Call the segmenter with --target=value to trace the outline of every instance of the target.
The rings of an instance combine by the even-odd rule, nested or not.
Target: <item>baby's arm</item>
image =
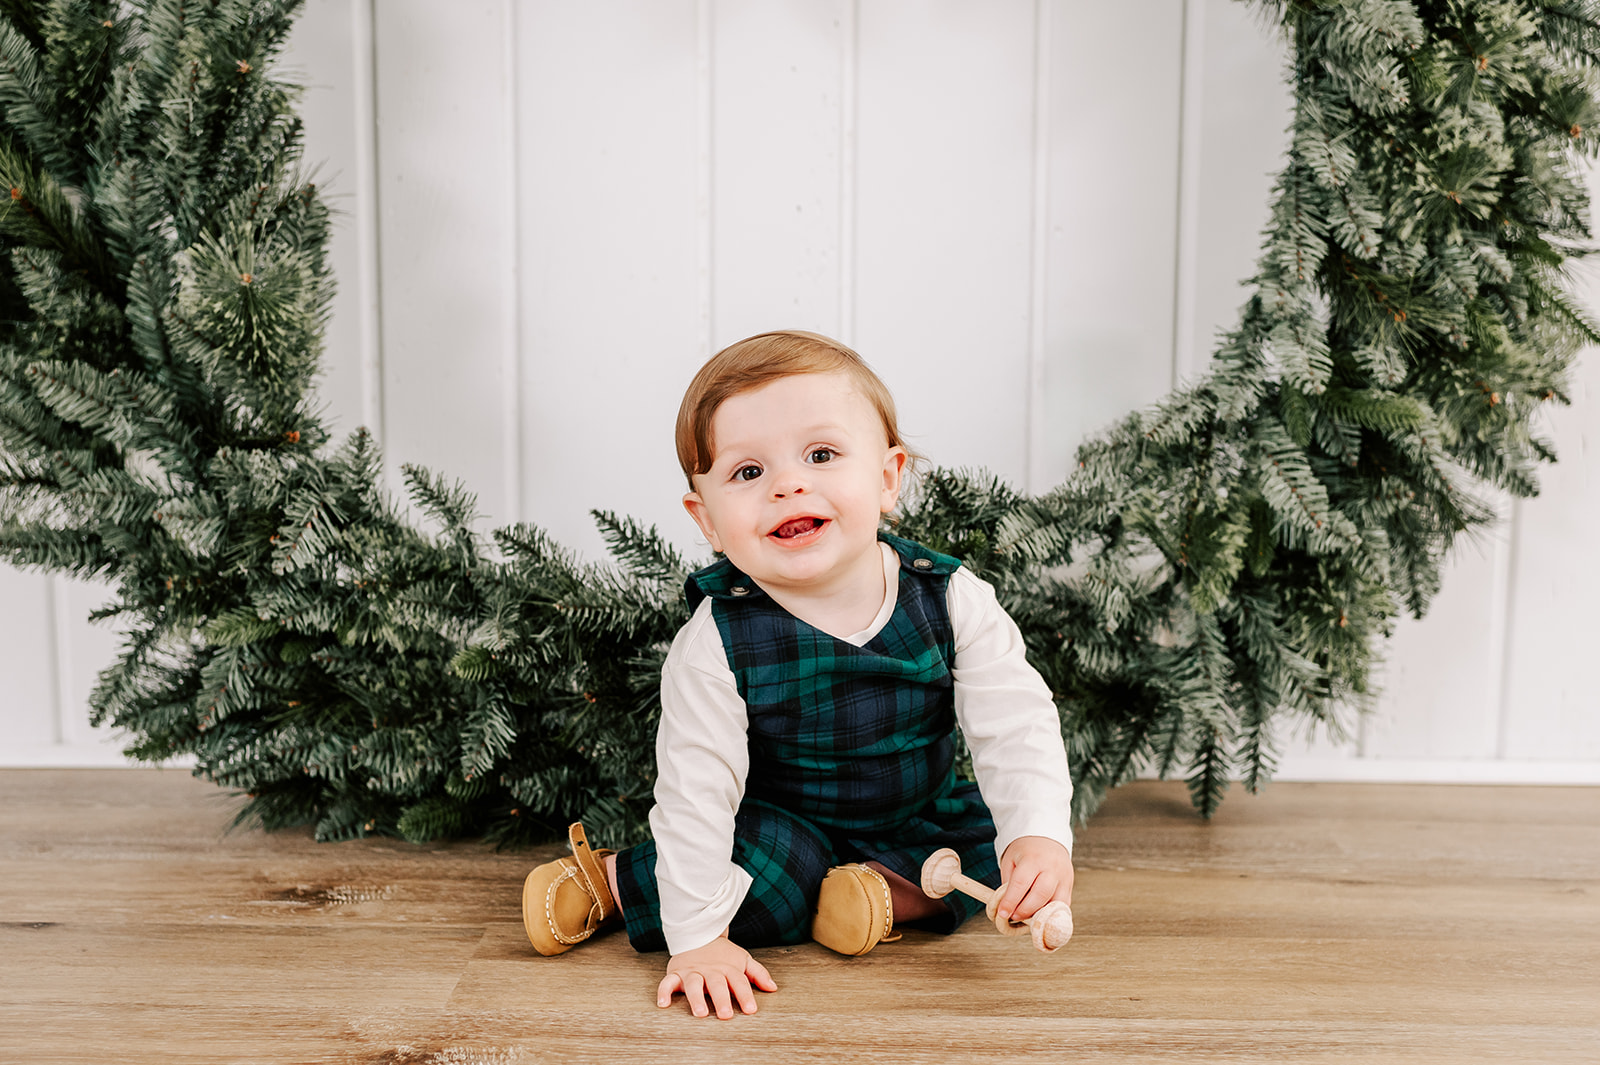
[[[658,986],[657,1005],[663,1008],[670,1006],[674,993],[681,991],[688,1001],[692,1013],[698,1017],[707,1017],[712,1007],[720,1019],[731,1019],[734,1014],[734,1001],[746,1015],[757,1012],[754,988],[771,993],[777,986],[766,968],[743,948],[735,944],[724,935],[703,946],[673,955],[668,963],[666,975]]]
[[[657,880],[661,901],[661,920],[671,957],[657,991],[658,1004],[665,1007],[680,990],[696,1016],[709,1016],[708,1002],[720,1018],[732,1018],[735,1001],[746,1014],[756,1012],[754,989],[772,991],[777,988],[766,969],[727,937],[727,930],[751,883],[750,875],[731,860],[736,813],[742,799],[748,765],[747,716],[706,602],[673,643],[662,676],[662,717],[657,739],[658,775],[650,820],[657,850]]]
[[[980,790],[995,819],[1003,891],[996,908],[1019,921],[1031,916],[1048,901],[1070,902],[1073,880],[1071,857],[1071,779],[1057,711],[1046,683],[1026,661],[1025,645],[1016,624],[999,605],[991,587],[963,568],[951,575],[948,599],[956,646],[953,670],[956,715],[969,745]]]

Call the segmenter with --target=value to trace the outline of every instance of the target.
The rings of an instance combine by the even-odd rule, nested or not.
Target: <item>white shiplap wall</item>
[[[489,525],[532,519],[592,558],[603,553],[586,511],[608,507],[659,524],[686,548],[696,549],[669,440],[678,397],[693,369],[715,348],[756,331],[791,325],[837,335],[860,348],[895,390],[912,440],[941,465],[984,466],[1036,492],[1062,479],[1083,436],[1203,367],[1218,330],[1232,324],[1252,265],[1289,112],[1280,44],[1232,0],[991,0],[983,4],[902,0],[607,0],[576,5],[545,0],[309,0],[287,61],[304,83],[310,159],[342,215],[332,251],[340,285],[321,393],[342,431],[365,423],[384,440],[390,470],[411,461],[452,472],[477,490]],[[1380,709],[1346,740],[1304,736],[1292,742],[1284,777],[1600,782],[1600,714],[1589,682],[1600,574],[1585,551],[1600,520],[1595,443],[1600,361],[1580,361],[1574,405],[1549,417],[1564,461],[1545,475],[1546,495],[1508,510],[1509,521],[1481,544],[1463,545],[1431,617],[1398,626]],[[116,639],[82,620],[101,594],[75,583],[0,568],[0,765],[114,762],[115,743],[87,728],[86,696]]]

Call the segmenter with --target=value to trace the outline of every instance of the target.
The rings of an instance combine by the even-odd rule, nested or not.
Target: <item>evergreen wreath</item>
[[[659,664],[686,612],[681,588],[690,565],[650,528],[597,512],[616,564],[582,564],[531,524],[475,533],[473,497],[451,480],[406,468],[409,495],[432,525],[415,527],[381,490],[379,454],[365,431],[332,442],[310,394],[331,294],[326,206],[302,173],[294,88],[269,76],[299,0],[0,0],[0,289],[0,552],[17,566],[111,580],[117,595],[98,617],[119,619],[128,641],[93,693],[94,719],[130,730],[137,759],[193,755],[197,774],[250,796],[241,816],[270,827],[312,822],[320,840],[379,834],[535,839],[579,816],[613,844],[639,837],[650,802]],[[1204,378],[1086,444],[1068,481],[1036,499],[982,476],[935,470],[905,510],[899,532],[957,556],[995,585],[1058,700],[1082,816],[1143,764],[1186,772],[1195,804],[1209,816],[1233,776],[1253,789],[1269,777],[1285,718],[1337,727],[1367,693],[1375,643],[1401,608],[1421,615],[1438,586],[1441,560],[1458,534],[1492,520],[1477,486],[1533,495],[1536,465],[1554,456],[1529,425],[1539,403],[1559,400],[1573,352],[1600,337],[1568,293],[1563,265],[1588,250],[1588,200],[1575,157],[1596,153],[1600,10],[1589,0],[1283,0],[1259,5],[1292,40],[1293,127],[1251,296]]]

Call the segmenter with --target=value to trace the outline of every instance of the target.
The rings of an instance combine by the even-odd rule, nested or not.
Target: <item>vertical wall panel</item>
[[[108,728],[93,728],[89,720],[89,697],[98,680],[99,673],[113,662],[120,647],[120,632],[113,622],[89,623],[88,616],[108,603],[113,597],[111,588],[102,582],[64,581],[64,593],[58,597],[58,628],[64,635],[64,659],[60,664],[62,707],[60,730],[62,745],[90,761],[120,760],[120,737]]]
[[[1203,370],[1216,349],[1218,335],[1237,326],[1240,309],[1251,293],[1244,281],[1253,275],[1269,213],[1272,185],[1286,159],[1293,102],[1284,74],[1287,46],[1275,29],[1263,26],[1251,9],[1235,0],[1207,0],[1205,15],[1200,144],[1200,207],[1197,220],[1195,306],[1192,341],[1197,369]]]
[[[1397,620],[1395,636],[1378,650],[1385,662],[1378,676],[1382,691],[1375,712],[1365,727],[1361,752],[1366,757],[1410,759],[1425,758],[1487,759],[1495,757],[1500,704],[1499,675],[1503,645],[1496,615],[1504,600],[1504,564],[1496,555],[1506,550],[1507,528],[1503,524],[1476,541],[1460,540],[1445,566],[1442,589],[1421,621],[1407,615]]]
[[[696,4],[691,0],[620,0],[578,5],[555,2],[525,5],[519,12],[519,85],[524,394],[524,495],[526,515],[587,556],[599,557],[604,549],[587,512],[605,507],[653,523],[686,548],[694,542],[693,527],[678,502],[684,489],[671,444],[678,398],[705,354],[700,345],[696,275],[697,89]]]
[[[6,760],[26,764],[121,764],[123,739],[111,729],[90,727],[89,697],[101,671],[113,662],[120,646],[119,631],[104,623],[91,625],[86,617],[112,595],[107,585],[20,573],[8,568],[0,570],[0,600],[22,629],[0,641],[0,674],[7,678],[0,699],[0,731]],[[349,77],[350,0],[311,0],[292,34],[278,74],[305,87],[300,109],[306,125],[305,165],[342,217],[337,219],[329,254],[340,286],[317,392],[337,430],[354,427],[360,408],[359,369],[359,314],[349,313],[356,275],[348,213],[354,187],[348,147],[352,139]]]
[[[770,329],[799,327],[837,336],[840,332],[839,310],[841,18],[845,4],[838,2],[795,2],[758,5],[727,1],[714,6],[713,42],[713,347]]]
[[[863,0],[859,17],[857,244],[856,348],[882,373],[900,405],[902,425],[913,442],[939,464],[986,467],[1015,484],[1025,475],[1033,154],[1033,4],[1019,0],[973,5]]]
[[[280,76],[290,76],[304,86],[299,108],[305,129],[305,162],[334,215],[328,256],[338,286],[326,335],[322,369],[315,386],[336,437],[351,431],[362,423],[362,389],[363,311],[358,198],[366,192],[360,185],[355,148],[367,131],[359,130],[357,117],[352,6],[369,0],[309,0],[289,39]]]
[[[506,343],[505,275],[512,266],[512,234],[505,176],[511,149],[505,137],[508,80],[502,48],[484,46],[503,40],[507,0],[455,0],[447,6],[418,0],[386,0],[375,5],[380,251],[383,292],[382,312],[384,416],[388,466],[414,462],[464,481],[478,494],[482,510],[500,523],[509,519],[503,475],[502,367]]]
[[[1600,759],[1600,684],[1596,683],[1594,666],[1600,643],[1600,571],[1595,548],[1600,528],[1600,349],[1585,348],[1572,374],[1570,407],[1548,407],[1541,421],[1559,456],[1558,464],[1540,471],[1541,496],[1520,503],[1514,554],[1502,754],[1511,758]],[[1580,271],[1578,294],[1593,315],[1600,311],[1600,276],[1591,268]],[[1590,170],[1591,189],[1600,192],[1600,170]]]
[[[1250,293],[1240,282],[1253,274],[1276,174],[1282,166],[1294,101],[1283,75],[1287,44],[1275,28],[1264,25],[1250,9],[1232,0],[1208,0],[1205,42],[1194,347],[1201,369],[1216,345],[1218,333],[1235,327],[1240,306]],[[1496,611],[1503,597],[1504,563],[1496,557],[1509,534],[1503,527],[1480,542],[1462,542],[1448,564],[1443,590],[1425,619],[1400,618],[1393,638],[1379,648],[1385,662],[1375,678],[1383,689],[1372,716],[1359,726],[1359,742],[1332,744],[1325,737],[1301,738],[1289,746],[1294,757],[1326,757],[1342,753],[1389,759],[1494,757],[1499,704]]]
[[[1133,409],[1158,400],[1170,386],[1176,238],[1182,17],[1182,0],[1139,0],[1121,4],[1068,4],[1052,19],[1050,244],[1042,425],[1039,430],[1041,489],[1064,478],[1083,439]],[[1085,42],[1138,41],[1141,54],[1137,76],[1129,76],[1127,53],[1119,47],[1088,47]]]
[[[53,578],[0,565],[0,663],[0,748],[0,765],[22,756],[23,751],[56,745],[56,683],[50,583]]]
[[[1200,54],[1184,56],[1184,67],[1198,67],[1198,95],[1197,120],[1188,127],[1198,134],[1189,150],[1197,154],[1195,218],[1186,228],[1195,245],[1183,266],[1195,272],[1187,279],[1193,299],[1193,321],[1173,323],[1175,329],[1190,328],[1189,338],[1174,337],[1181,347],[1170,367],[1147,366],[1148,387],[1154,387],[1159,369],[1185,380],[1204,372],[1216,348],[1218,335],[1237,326],[1240,307],[1250,294],[1244,280],[1254,274],[1263,229],[1268,220],[1271,186],[1286,157],[1288,127],[1292,114],[1292,95],[1283,78],[1285,44],[1275,31],[1263,27],[1247,7],[1233,0],[1207,0],[1188,9],[1203,8],[1203,24],[1189,38],[1200,46]],[[1358,754],[1363,727],[1352,710],[1341,716],[1349,734],[1340,736],[1307,721],[1285,721],[1275,738],[1286,770],[1307,759],[1345,759]],[[1154,337],[1140,338],[1141,346],[1153,346]]]

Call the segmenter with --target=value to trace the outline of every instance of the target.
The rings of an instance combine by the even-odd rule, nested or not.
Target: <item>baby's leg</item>
[[[896,924],[949,913],[949,907],[944,900],[927,897],[920,888],[878,861],[869,861],[864,864],[880,873],[889,885],[892,902],[892,911]]]
[[[732,860],[752,877],[750,888],[729,926],[728,937],[744,948],[806,942],[810,935],[811,918],[822,880],[837,859],[826,836],[812,824],[758,800],[747,800],[736,814]],[[660,921],[660,899],[656,876],[656,843],[652,840],[619,853],[607,866],[607,877],[615,882],[614,896],[623,910],[630,942],[640,952],[663,950],[666,944]]]
[[[914,842],[910,839],[892,840],[867,849],[860,860],[883,872],[892,889],[897,878],[901,881],[902,890],[920,896],[921,867],[934,851],[948,846],[960,855],[964,874],[993,888],[999,884],[998,862],[994,852],[995,828],[990,814],[974,784],[959,784],[947,798],[939,800],[925,813],[926,821],[939,827],[933,833],[919,832]],[[940,900],[925,900],[934,907],[917,912],[909,907],[926,905],[906,898],[907,910],[901,911],[901,895],[893,894],[896,922],[924,920],[926,929],[948,932],[984,909],[982,904],[962,893],[953,892]]]
[[[616,903],[619,914],[626,914],[618,887],[617,868],[617,855],[613,853],[608,855],[603,859],[605,871],[612,898]]]

